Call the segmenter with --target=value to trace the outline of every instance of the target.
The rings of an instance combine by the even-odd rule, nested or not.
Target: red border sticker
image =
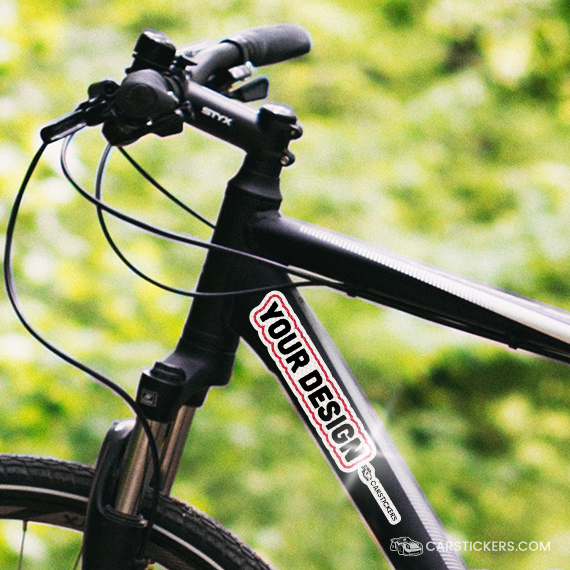
[[[286,299],[280,292],[274,291],[267,295],[261,304],[251,312],[250,319],[283,375],[336,464],[343,472],[353,472],[360,466],[372,460],[376,454],[376,447],[334,378]]]

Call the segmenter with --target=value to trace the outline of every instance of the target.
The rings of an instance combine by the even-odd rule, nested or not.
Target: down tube
[[[400,570],[467,570],[466,564],[457,552],[442,549],[450,540],[443,526],[362,389],[330,337],[298,291],[279,292],[273,290],[252,308],[248,302],[249,324],[245,325],[246,315],[242,314],[240,334],[276,377],[331,467],[393,568]]]

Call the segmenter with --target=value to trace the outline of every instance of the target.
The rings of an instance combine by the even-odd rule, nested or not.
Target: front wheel
[[[0,550],[0,565],[3,569],[16,568],[74,569],[79,567],[82,531],[93,473],[93,467],[77,463],[48,458],[0,454],[0,547],[4,546],[5,553]],[[260,559],[250,547],[216,521],[194,507],[169,498],[161,498],[154,529],[148,547],[147,555],[159,569],[175,570],[268,570],[272,568]],[[57,534],[51,532],[55,526]]]

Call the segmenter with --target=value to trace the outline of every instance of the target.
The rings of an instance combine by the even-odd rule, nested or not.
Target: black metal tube
[[[322,276],[342,281],[347,284],[351,295],[410,313],[417,316],[505,344],[512,348],[519,348],[566,363],[570,363],[570,315],[564,311],[492,286],[459,276],[438,268],[406,258],[336,232],[276,214],[260,220],[251,228],[259,247],[271,259],[297,267],[311,270]]]

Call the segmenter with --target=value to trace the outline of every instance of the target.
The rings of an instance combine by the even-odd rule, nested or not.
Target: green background
[[[548,0],[271,0],[137,0],[0,0],[0,220],[4,231],[12,197],[39,142],[38,128],[85,98],[87,85],[106,77],[121,78],[138,33],[145,27],[164,30],[177,45],[200,38],[218,38],[245,27],[285,21],[305,25],[313,34],[314,48],[308,57],[269,69],[273,98],[294,105],[306,132],[293,146],[298,162],[283,175],[284,213],[359,237],[392,250],[570,309],[570,150],[570,10],[568,2]],[[307,296],[344,354],[454,540],[550,542],[550,552],[464,552],[469,567],[508,570],[567,568],[570,551],[570,376],[565,368],[325,291],[307,291]],[[388,568],[286,400],[252,355],[243,348],[229,388],[213,390],[193,426],[175,493],[222,521],[283,570]],[[16,274],[28,316],[50,340],[133,390],[141,369],[173,348],[187,311],[189,301],[162,292],[130,275],[104,244],[93,211],[60,177],[56,147],[50,149],[30,188],[17,231]],[[58,361],[27,336],[3,298],[0,305],[0,451],[53,455],[92,463],[110,420],[129,414],[123,404],[83,375]],[[134,146],[131,153],[167,187],[213,220],[227,179],[240,167],[240,152],[186,130],[185,136],[165,140],[149,137]],[[107,198],[114,204],[158,224],[205,237],[209,234],[158,195],[116,154],[107,177]],[[132,259],[151,274],[180,287],[194,286],[202,254],[112,224],[113,232]],[[79,179],[90,189],[102,140],[95,129],[79,137],[71,152],[70,164]],[[14,541],[7,532],[0,539],[1,566],[14,562]],[[39,534],[31,557],[51,550]]]

